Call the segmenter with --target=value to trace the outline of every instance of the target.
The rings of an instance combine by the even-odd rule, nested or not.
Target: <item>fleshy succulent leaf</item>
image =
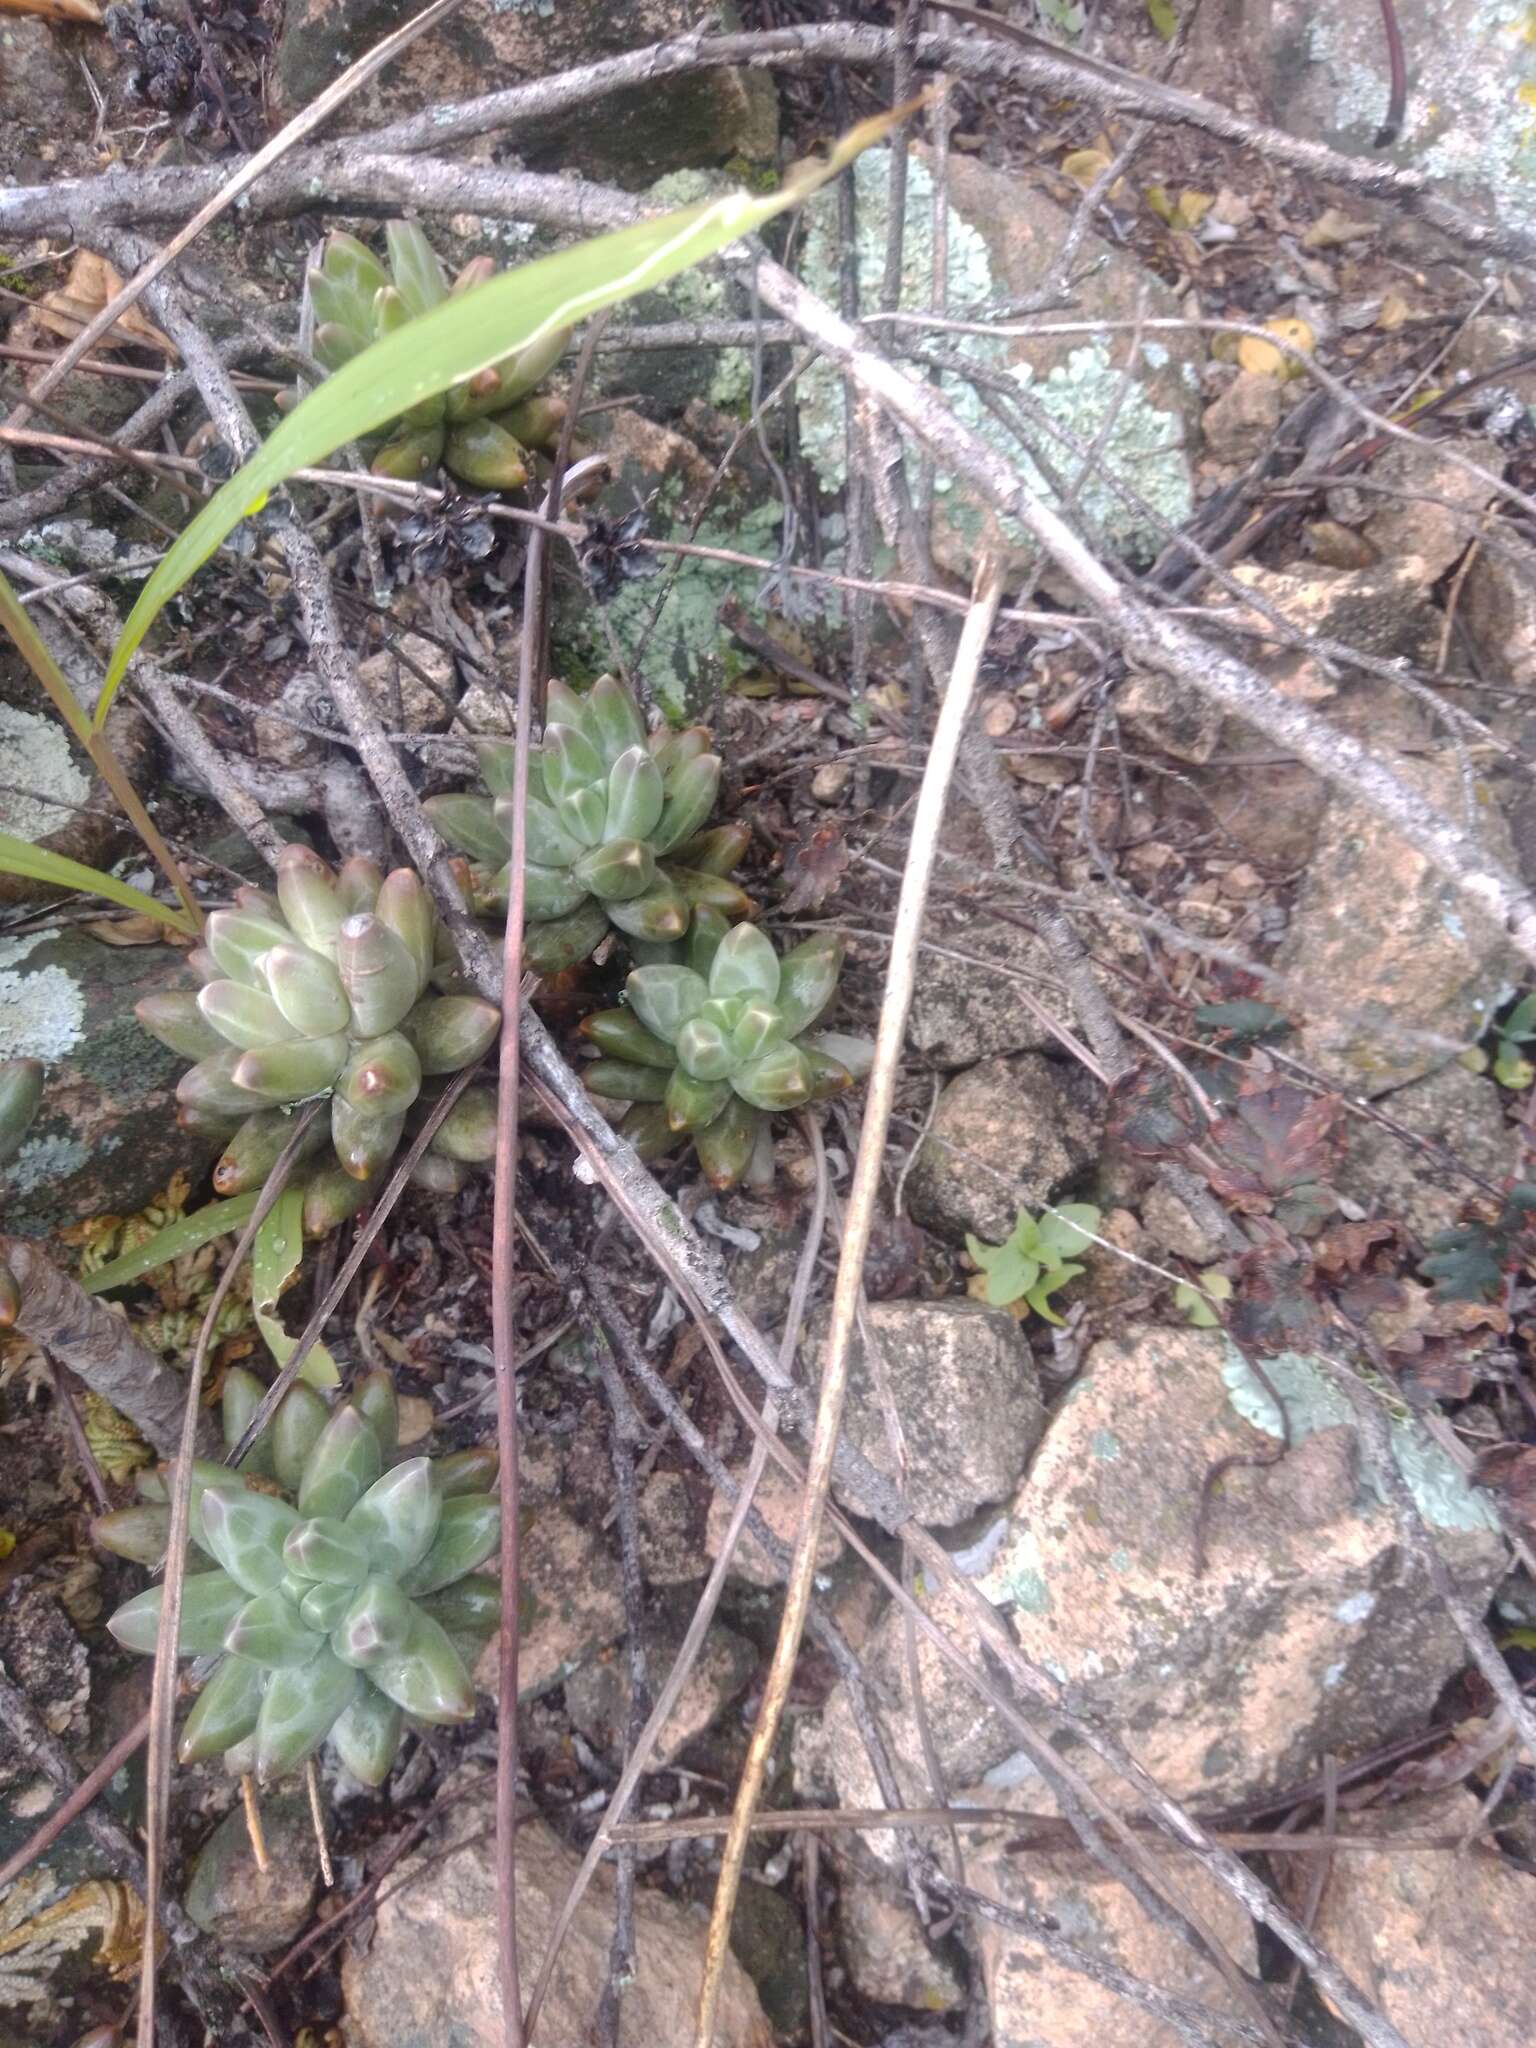
[[[325,1643],[310,1661],[301,1667],[273,1671],[266,1687],[255,1730],[255,1762],[257,1775],[265,1783],[294,1769],[316,1750],[363,1683],[360,1673],[337,1658]]]
[[[377,1570],[395,1579],[410,1571],[429,1551],[442,1513],[442,1498],[431,1459],[417,1456],[387,1470],[359,1500],[347,1517],[347,1527],[364,1541]]]
[[[298,1514],[304,1518],[329,1517],[344,1521],[363,1494],[379,1477],[382,1461],[378,1438],[364,1416],[348,1404],[335,1410],[307,1460],[298,1490]]]
[[[206,1655],[221,1649],[225,1632],[250,1595],[234,1578],[222,1571],[198,1572],[184,1580],[178,1636],[179,1655]],[[154,1654],[165,1587],[156,1584],[123,1604],[109,1619],[108,1629],[123,1648],[142,1654]]]
[[[299,1519],[293,1507],[278,1499],[237,1485],[206,1487],[200,1503],[200,1515],[210,1551],[224,1571],[253,1597],[278,1585],[284,1574],[283,1542]]]
[[[363,1785],[375,1789],[384,1783],[398,1753],[403,1730],[403,1717],[400,1708],[371,1685],[361,1686],[330,1729],[330,1741],[345,1768]]]
[[[218,1662],[186,1719],[178,1745],[178,1759],[187,1765],[222,1753],[254,1732],[267,1679],[265,1669],[240,1657],[225,1656]]]

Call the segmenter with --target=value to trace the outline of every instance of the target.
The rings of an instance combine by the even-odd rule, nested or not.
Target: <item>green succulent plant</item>
[[[312,849],[293,843],[278,858],[275,897],[250,887],[239,891],[235,909],[213,913],[191,962],[204,978],[201,990],[166,992],[143,999],[135,1011],[142,1025],[168,1047],[197,1061],[177,1086],[181,1122],[230,1139],[213,1175],[216,1191],[228,1197],[259,1186],[292,1133],[290,1106],[318,1096],[330,1098],[329,1124],[317,1119],[305,1157],[311,1158],[329,1142],[335,1166],[310,1173],[306,1205],[316,1220],[339,1221],[394,1154],[424,1087],[475,1062],[493,1043],[501,1021],[496,1007],[473,995],[430,993],[431,983],[454,977],[451,949],[422,882],[409,868],[383,876],[372,863],[354,858],[335,873]],[[461,1099],[437,1140],[438,1157],[450,1162],[470,1155],[452,1148],[472,1119],[486,1140],[483,1092],[470,1090]]]
[[[394,1462],[399,1421],[390,1376],[376,1371],[334,1410],[303,1383],[293,1385],[239,1470],[201,1460],[194,1465],[191,1535],[201,1554],[185,1578],[178,1647],[181,1655],[218,1657],[183,1727],[178,1752],[185,1763],[222,1755],[229,1770],[271,1780],[295,1770],[327,1740],[350,1772],[368,1786],[384,1782],[408,1724],[453,1725],[472,1718],[475,1700],[469,1672],[499,1613],[499,1583],[478,1570],[500,1542],[495,1453],[487,1448]],[[163,1558],[171,1521],[163,1473],[148,1480],[149,1499],[97,1519],[96,1541],[117,1554],[153,1566]],[[155,1585],[118,1608],[107,1625],[125,1649],[153,1654],[165,1589]],[[255,1376],[237,1367],[224,1376],[223,1429],[232,1447],[266,1390]]]
[[[420,402],[393,424],[371,461],[374,473],[416,482],[440,465],[465,484],[484,489],[516,489],[528,479],[528,448],[547,448],[557,439],[566,413],[563,402],[534,392],[563,351],[571,331],[566,327],[516,352],[442,393]],[[305,290],[307,314],[313,317],[312,354],[327,371],[335,371],[370,344],[455,295],[483,282],[495,272],[490,257],[475,259],[450,283],[427,237],[413,224],[395,220],[386,225],[387,267],[356,237],[337,231],[327,238],[319,265],[307,271]]]
[[[648,734],[641,709],[627,686],[605,675],[583,696],[557,682],[550,685],[542,745],[530,751],[527,830],[525,957],[539,972],[556,972],[587,958],[612,927],[622,931],[634,951],[673,946],[686,936],[695,910],[708,907],[729,920],[748,916],[752,903],[728,875],[745,850],[750,834],[739,824],[704,830],[718,791],[722,765],[703,726]],[[489,740],[477,750],[490,795],[456,794],[430,798],[426,807],[445,839],[472,859],[478,908],[505,912],[510,890],[513,743]]]
[[[594,1093],[631,1104],[618,1127],[646,1159],[691,1138],[707,1180],[723,1190],[748,1177],[759,1184],[772,1177],[768,1116],[836,1095],[867,1073],[873,1049],[867,1040],[834,1033],[808,1035],[835,995],[842,961],[842,941],[833,934],[817,934],[780,957],[765,934],[748,923],[726,929],[721,918],[705,910],[695,917],[686,964],[645,964],[628,974],[625,1007],[593,1014],[580,1027],[599,1054],[583,1074]]]

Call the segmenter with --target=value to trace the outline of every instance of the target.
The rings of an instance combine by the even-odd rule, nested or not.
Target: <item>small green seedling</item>
[[[1515,1007],[1508,1017],[1496,1026],[1497,1048],[1492,1064],[1492,1076],[1502,1086],[1516,1092],[1525,1091],[1536,1079],[1536,1067],[1521,1049],[1536,1040],[1536,994],[1528,994]]]
[[[1044,1212],[1038,1221],[1020,1208],[1012,1234],[1000,1245],[988,1245],[968,1233],[966,1243],[970,1256],[985,1276],[984,1300],[991,1306],[1007,1307],[1023,1298],[1033,1312],[1059,1327],[1063,1320],[1051,1306],[1051,1297],[1085,1270],[1071,1259],[1090,1242],[1100,1223],[1100,1210],[1091,1204],[1069,1204]]]
[[[1200,1272],[1195,1282],[1181,1282],[1174,1290],[1174,1305],[1193,1327],[1204,1329],[1220,1327],[1220,1318],[1213,1304],[1227,1302],[1233,1294],[1232,1281],[1216,1267]]]

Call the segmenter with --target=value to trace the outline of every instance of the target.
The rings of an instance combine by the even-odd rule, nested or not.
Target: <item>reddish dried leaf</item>
[[[1333,1132],[1341,1110],[1337,1097],[1315,1096],[1288,1082],[1274,1083],[1256,1076],[1245,1081],[1232,1110],[1213,1126],[1207,1141],[1217,1160],[1210,1179],[1213,1189],[1250,1213],[1262,1213],[1276,1197],[1303,1185],[1325,1180],[1334,1158]]]
[[[1316,1241],[1313,1254],[1316,1265],[1322,1271],[1330,1274],[1359,1273],[1374,1250],[1393,1241],[1397,1234],[1397,1226],[1390,1221],[1341,1221],[1330,1226]]]
[[[1508,1513],[1530,1533],[1536,1536],[1536,1446],[1507,1443],[1494,1447],[1479,1459],[1475,1475],[1477,1481],[1499,1494]]]
[[[836,893],[849,863],[848,850],[841,831],[829,823],[818,828],[805,840],[791,847],[786,854],[783,871],[787,887],[781,906],[783,912],[791,916],[819,909],[828,897]]]
[[[1287,1350],[1305,1351],[1316,1348],[1326,1341],[1328,1327],[1321,1309],[1309,1290],[1310,1267],[1295,1258],[1285,1244],[1267,1244],[1239,1260],[1229,1325],[1235,1341],[1268,1356]]]

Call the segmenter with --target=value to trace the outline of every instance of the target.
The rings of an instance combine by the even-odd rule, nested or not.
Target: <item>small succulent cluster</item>
[[[516,489],[528,479],[528,449],[550,447],[560,432],[565,412],[563,403],[534,390],[563,352],[570,331],[563,328],[413,407],[395,423],[371,459],[374,472],[414,483],[441,466],[467,486],[497,490]],[[495,270],[490,257],[474,259],[450,283],[427,237],[413,224],[396,220],[386,224],[387,268],[361,241],[341,231],[327,237],[320,264],[306,273],[306,306],[313,317],[312,354],[327,371],[335,371],[372,343],[447,300],[488,280]]]
[[[551,683],[542,745],[530,752],[527,821],[525,958],[537,972],[556,972],[587,958],[613,927],[625,935],[633,950],[674,946],[687,936],[694,914],[705,908],[728,920],[748,915],[751,902],[729,876],[750,836],[741,825],[703,830],[715,800],[723,767],[703,726],[648,734],[639,705],[623,683],[604,675],[583,695]],[[505,912],[510,889],[513,746],[502,741],[481,743],[480,761],[490,795],[455,794],[431,798],[426,807],[446,839],[472,859],[477,907]]]
[[[727,931],[709,915],[700,915],[689,941],[689,964],[642,965],[627,976],[625,1007],[589,1015],[581,1029],[601,1055],[584,1073],[594,1092],[631,1104],[619,1128],[648,1159],[691,1137],[707,1180],[723,1190],[746,1178],[763,1184],[772,1173],[767,1116],[839,1094],[867,1071],[873,1050],[866,1041],[833,1033],[807,1035],[833,999],[841,967],[842,943],[832,934],[816,934],[781,957],[758,927],[742,923]]]
[[[394,1462],[399,1418],[389,1375],[376,1371],[333,1411],[303,1382],[291,1387],[239,1470],[202,1461],[194,1466],[191,1536],[208,1562],[184,1580],[179,1653],[218,1658],[183,1728],[178,1752],[184,1763],[222,1755],[229,1770],[271,1780],[295,1770],[327,1740],[347,1769],[365,1785],[379,1785],[389,1773],[407,1724],[451,1725],[467,1721],[475,1709],[470,1670],[499,1613],[499,1582],[477,1570],[498,1548],[500,1525],[495,1452],[484,1449]],[[95,1538],[117,1554],[153,1567],[163,1557],[171,1525],[164,1473],[140,1485],[149,1498],[97,1520]],[[156,1585],[120,1606],[107,1625],[124,1648],[151,1655],[155,1647],[164,1589]],[[234,1447],[266,1391],[256,1376],[237,1368],[225,1374],[222,1420],[226,1442]]]
[[[242,888],[233,909],[213,913],[191,961],[204,980],[200,991],[155,994],[136,1006],[140,1024],[171,1049],[197,1062],[177,1086],[181,1122],[230,1139],[213,1177],[218,1194],[231,1196],[260,1185],[292,1134],[291,1105],[329,1096],[330,1118],[313,1124],[306,1159],[330,1145],[335,1164],[308,1175],[305,1229],[316,1236],[354,1210],[394,1153],[426,1086],[477,1061],[498,1035],[498,1009],[476,996],[428,992],[456,972],[445,934],[419,876],[405,868],[383,876],[372,862],[353,858],[335,872],[310,848],[291,843],[277,860],[276,895]],[[458,1183],[463,1164],[491,1156],[494,1143],[490,1090],[466,1090],[433,1140],[436,1166],[421,1176],[433,1187]]]

